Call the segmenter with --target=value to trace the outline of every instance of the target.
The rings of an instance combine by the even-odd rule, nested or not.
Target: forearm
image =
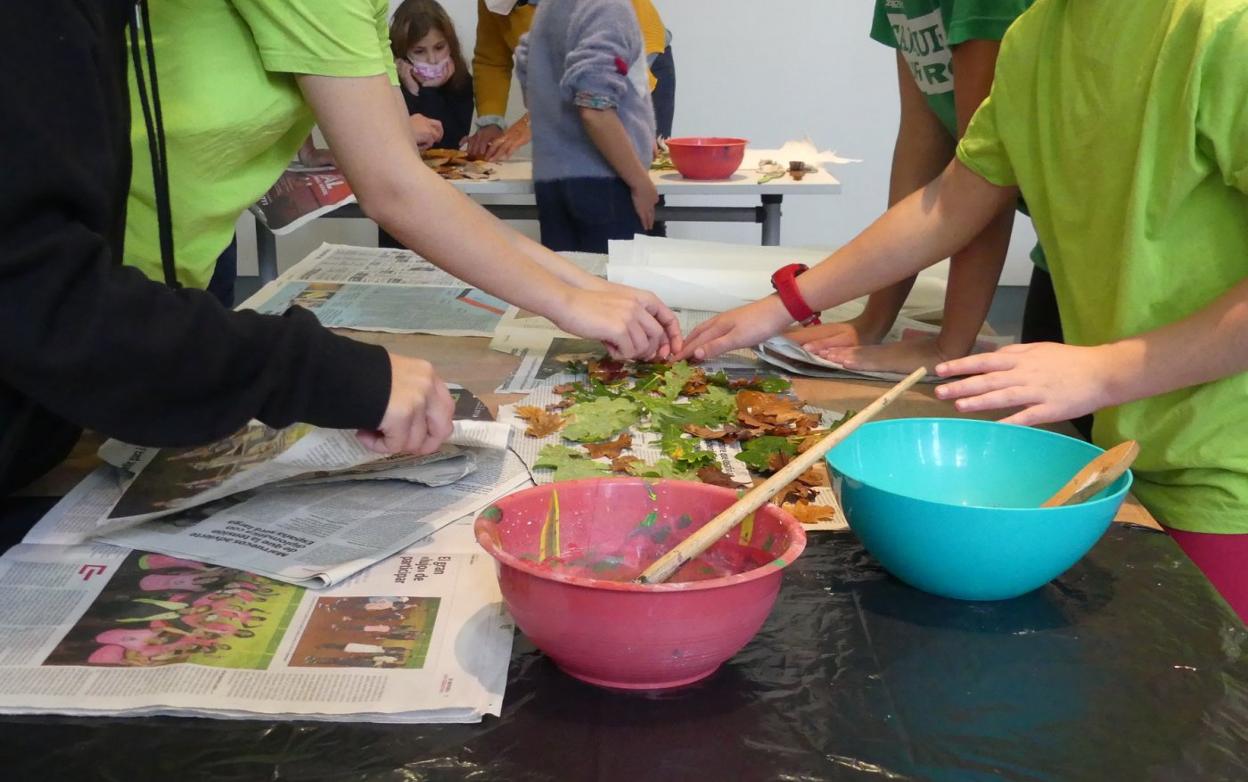
[[[1101,346],[1106,358],[1106,405],[1116,405],[1216,380],[1248,370],[1248,280],[1244,280],[1204,308],[1186,318],[1146,333]]]
[[[404,244],[469,283],[525,309],[543,314],[558,312],[570,290],[561,278],[523,252],[511,233],[484,210],[435,174],[424,164],[410,140],[405,118],[396,109],[384,77],[346,78],[300,76],[300,84],[364,212]]]
[[[914,80],[907,62],[897,54],[897,69],[900,109],[899,125],[891,163],[888,198],[888,208],[892,207],[936,178],[953,157],[954,142],[929,106]],[[914,277],[908,277],[872,294],[862,317],[872,327],[885,331],[894,323],[913,285]]]
[[[948,357],[964,355],[972,350],[988,313],[1001,273],[1013,228],[1014,210],[1008,207],[989,224],[983,232],[952,257],[944,308],[944,318],[939,340],[942,354]]]
[[[960,250],[984,229],[1017,195],[1016,188],[1001,188],[987,182],[955,160],[932,182],[904,199],[854,239],[797,280],[805,300],[818,312],[885,287],[914,274]]]
[[[501,225],[514,247],[531,260],[567,284],[586,290],[603,289],[609,285],[606,281],[591,274],[506,224]]]
[[[592,142],[620,178],[631,188],[640,187],[644,182],[649,180],[649,172],[638,156],[626,129],[614,109],[594,109],[581,107],[579,112],[582,123]]]

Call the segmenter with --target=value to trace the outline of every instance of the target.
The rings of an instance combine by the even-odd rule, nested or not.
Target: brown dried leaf
[[[692,376],[684,385],[682,389],[682,394],[687,397],[691,397],[704,394],[708,391],[708,384],[705,371],[701,368],[697,368]]]
[[[733,480],[729,475],[725,473],[716,465],[705,465],[697,470],[697,475],[699,480],[704,483],[717,486],[734,489],[742,488],[742,485]]]
[[[558,402],[546,406],[546,411],[556,412],[567,409],[576,403],[574,400],[569,398],[565,398]]]
[[[731,425],[726,425],[721,429],[715,429],[695,424],[686,424],[683,429],[685,432],[705,440],[723,440],[727,442],[733,442],[743,439],[747,439],[752,435],[749,430],[742,427]]]
[[[615,459],[621,455],[622,451],[631,447],[632,438],[630,433],[624,432],[616,439],[598,443],[588,443],[583,445],[590,458],[605,457]]]
[[[605,384],[614,383],[629,377],[629,373],[623,362],[609,358],[604,358],[597,360],[590,360],[587,365],[589,376]]]
[[[553,434],[564,428],[568,421],[565,417],[557,413],[548,411],[535,406],[518,406],[515,411],[517,416],[529,424],[526,430],[526,435],[537,438]]]
[[[802,402],[779,395],[747,390],[737,393],[738,420],[744,425],[767,434],[786,436],[804,435],[815,429],[819,422],[817,416],[804,412],[801,408]]]
[[[825,465],[817,464],[796,478],[796,481],[807,486],[816,487],[822,487],[831,485],[828,480]]]
[[[804,524],[812,524],[835,519],[836,515],[835,509],[830,506],[814,505],[806,501],[799,501],[790,503],[786,502],[780,506],[790,513],[800,522]]]
[[[628,455],[626,456],[619,456],[613,459],[610,466],[612,472],[624,474],[631,474],[631,466],[639,464],[644,464],[643,460],[635,456]]]
[[[552,390],[555,394],[562,395],[572,392],[578,389],[579,385],[578,383],[568,383],[564,384],[555,385]]]

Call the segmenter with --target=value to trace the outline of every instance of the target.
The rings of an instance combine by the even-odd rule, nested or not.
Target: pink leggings
[[[1248,624],[1248,534],[1220,534],[1188,532],[1167,528],[1167,532],[1205,575],[1217,590],[1244,622]]]

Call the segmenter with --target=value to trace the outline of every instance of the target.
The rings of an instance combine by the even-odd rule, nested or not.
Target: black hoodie
[[[126,198],[131,168],[126,41],[134,0],[37,0],[10,4],[0,34],[5,63],[0,69],[0,186],[0,496],[41,474],[64,456],[81,426],[140,445],[173,446],[201,443],[227,435],[253,418],[278,427],[299,421],[335,428],[377,427],[389,398],[390,368],[386,351],[331,334],[300,308],[279,317],[227,311],[204,291],[171,289],[122,264]]]

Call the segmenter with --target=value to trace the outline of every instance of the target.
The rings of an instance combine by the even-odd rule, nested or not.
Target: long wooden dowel
[[[912,373],[804,453],[800,454],[780,470],[711,520],[650,566],[636,579],[637,583],[652,584],[664,582],[685,563],[701,555],[726,533],[814,465],[830,450],[887,407],[907,390],[927,375],[927,368],[919,368]]]

